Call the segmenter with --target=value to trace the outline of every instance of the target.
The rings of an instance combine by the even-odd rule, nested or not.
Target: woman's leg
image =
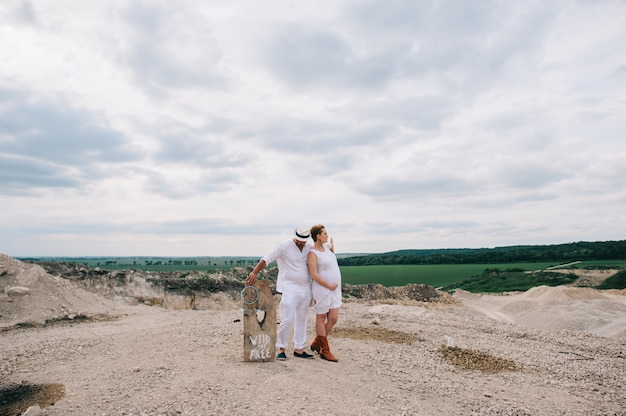
[[[316,314],[316,335],[325,337],[326,335],[326,326],[327,314]]]
[[[328,313],[326,314],[325,329],[325,336],[328,336],[335,324],[337,323],[338,319],[339,312],[339,308],[333,308],[335,309],[330,309]]]

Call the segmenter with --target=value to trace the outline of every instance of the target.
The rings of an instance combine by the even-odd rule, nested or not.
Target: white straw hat
[[[310,228],[308,227],[302,227],[302,226],[295,229],[295,239],[302,242],[307,242],[310,236]]]

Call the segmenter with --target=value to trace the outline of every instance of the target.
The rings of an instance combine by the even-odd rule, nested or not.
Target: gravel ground
[[[49,391],[54,404],[42,408],[40,415],[165,415],[324,414],[343,415],[624,415],[626,407],[626,349],[624,339],[579,332],[562,332],[535,330],[493,320],[480,311],[461,305],[385,305],[348,301],[341,310],[340,322],[329,339],[339,363],[326,362],[317,356],[311,360],[297,359],[290,355],[286,362],[250,363],[243,361],[243,331],[240,308],[235,304],[204,311],[176,311],[142,305],[129,307],[120,320],[70,324],[6,331],[0,337],[2,385],[7,386],[36,386]],[[13,414],[5,406],[4,414]]]
[[[326,362],[318,357],[306,360],[293,357],[289,349],[287,362],[243,362],[243,304],[220,292],[201,298],[169,298],[138,276],[128,275],[111,287],[110,282],[96,279],[93,292],[84,291],[84,281],[72,281],[48,274],[40,267],[0,256],[0,354],[0,415],[57,416],[174,416],[303,414],[371,415],[626,415],[626,292],[600,292],[589,288],[539,287],[520,294],[478,295],[462,292],[430,302],[411,300],[346,301],[341,309],[339,322],[328,339],[339,363]],[[314,337],[312,309],[309,318],[309,338]],[[191,305],[202,310],[185,309]]]

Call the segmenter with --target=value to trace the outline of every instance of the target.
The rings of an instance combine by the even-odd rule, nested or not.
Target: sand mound
[[[64,279],[50,275],[40,266],[19,261],[5,255],[0,254],[0,313],[0,330],[12,327],[27,326],[40,326],[56,321],[80,319],[105,319],[117,315],[116,304],[96,295],[80,289]]]
[[[461,300],[463,304],[471,307],[481,312],[495,320],[534,329],[556,331],[589,332],[600,336],[626,338],[626,298],[615,291],[602,292],[595,289],[564,286],[553,287],[539,286],[522,293],[505,295],[493,294],[473,294],[463,291],[455,294],[455,298]]]
[[[553,300],[581,300],[604,299],[608,299],[607,297],[597,290],[591,288],[587,288],[564,286],[551,287],[549,286],[539,286],[530,289],[519,296],[519,297],[530,299]]]

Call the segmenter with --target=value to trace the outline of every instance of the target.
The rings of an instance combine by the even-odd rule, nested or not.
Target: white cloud
[[[619,1],[496,2],[424,1],[336,1],[306,4],[279,0],[266,2],[142,1],[131,2],[29,1],[8,0],[0,5],[0,200],[2,207],[0,251],[15,256],[60,255],[209,255],[228,254],[261,255],[299,224],[325,223],[342,252],[380,252],[406,248],[473,247],[624,239],[625,168],[626,96],[626,5]]]

